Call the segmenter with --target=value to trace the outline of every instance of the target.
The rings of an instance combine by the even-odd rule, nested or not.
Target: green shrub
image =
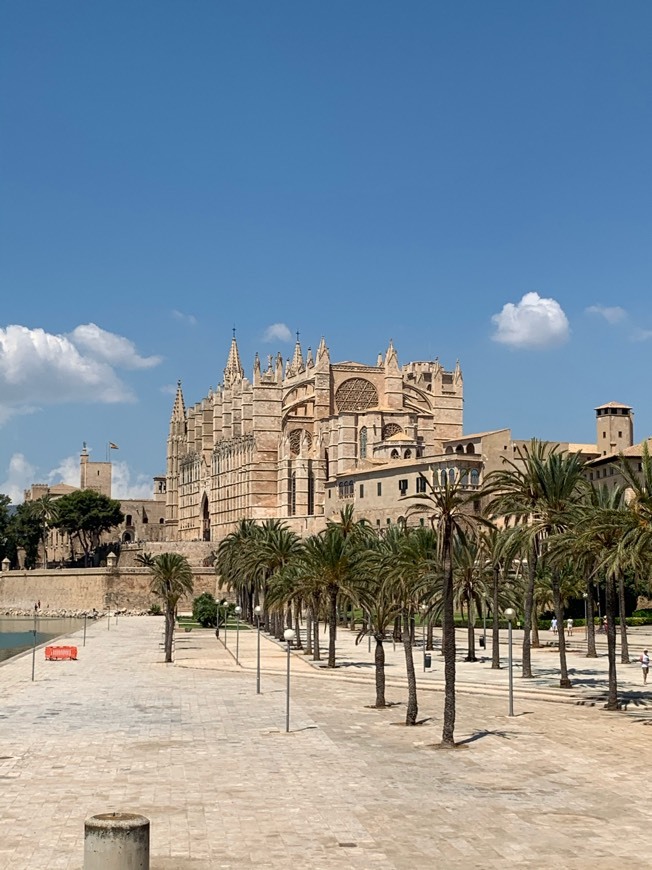
[[[154,603],[150,606],[149,610],[149,614],[152,615],[161,615],[162,611],[161,607],[158,603]]]
[[[193,619],[203,627],[206,628],[215,627],[217,624],[217,603],[213,595],[209,593],[203,593],[193,600]]]

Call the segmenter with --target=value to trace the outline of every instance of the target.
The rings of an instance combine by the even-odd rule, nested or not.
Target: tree
[[[193,614],[193,619],[205,628],[214,627],[217,625],[217,602],[212,594],[208,593],[203,593],[194,599],[192,612]]]
[[[11,501],[10,497],[4,494],[0,494],[0,560],[4,559],[7,555],[7,547],[8,543],[7,534],[7,528],[9,523],[10,515],[9,506],[10,508]]]
[[[39,545],[42,539],[43,527],[38,511],[35,507],[36,503],[27,501],[18,505],[10,518],[6,528],[6,534],[8,549],[11,553],[10,558],[14,561],[19,548],[25,551],[26,567],[34,567],[38,560]]]
[[[72,541],[77,540],[82,548],[86,565],[88,565],[91,553],[99,544],[101,534],[119,525],[125,519],[121,509],[120,502],[109,498],[103,494],[88,489],[75,491],[61,497],[57,502],[57,516],[53,523],[54,527],[58,528],[67,533]]]
[[[437,533],[438,554],[442,572],[442,641],[444,649],[444,668],[445,680],[444,719],[442,733],[442,747],[454,748],[454,730],[456,710],[455,683],[456,653],[454,611],[453,554],[455,540],[464,541],[469,533],[481,527],[492,528],[493,524],[482,515],[473,511],[473,502],[478,499],[479,491],[467,488],[461,477],[454,480],[447,479],[435,488],[425,476],[421,476],[430,491],[409,498],[417,502],[410,511],[428,512],[432,529]]]
[[[564,531],[572,521],[575,509],[588,489],[588,483],[584,475],[584,463],[579,455],[559,452],[557,446],[533,439],[525,448],[517,447],[515,460],[504,460],[508,467],[489,474],[486,482],[487,488],[494,495],[488,509],[491,513],[514,520],[517,527],[514,531],[515,539],[520,540],[527,551],[528,573],[524,597],[524,631],[522,677],[532,678],[530,647],[531,642],[532,617],[534,613],[535,585],[539,561],[544,558],[551,537]],[[571,686],[567,671],[564,632],[559,631],[560,687],[567,688]],[[560,578],[559,571],[553,568],[551,582],[556,614],[559,624],[563,625],[563,613],[561,609]]]
[[[186,557],[180,554],[167,552],[157,556],[153,565],[150,570],[152,575],[151,588],[152,593],[163,600],[165,609],[165,639],[164,643],[166,663],[172,663],[172,648],[175,614],[179,599],[184,595],[193,593],[193,579],[192,570]]]
[[[47,545],[49,529],[55,525],[58,515],[58,501],[49,494],[46,494],[30,503],[32,516],[38,521],[40,529],[40,537],[43,547],[43,567],[48,568]]]

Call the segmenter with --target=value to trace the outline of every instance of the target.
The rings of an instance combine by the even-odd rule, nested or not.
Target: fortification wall
[[[211,555],[217,548],[217,543],[200,541],[162,541],[158,542],[149,541],[136,544],[122,544],[119,561],[119,569],[137,567],[136,557],[141,554],[150,553],[155,557],[165,552],[179,553],[187,558],[191,566],[203,567],[206,560],[210,559]]]
[[[110,571],[105,568],[95,569],[64,569],[17,571],[4,572],[0,574],[0,611],[13,610],[32,611],[35,603],[40,602],[42,612],[66,610],[70,611],[143,610],[148,610],[157,600],[150,590],[151,574],[147,568],[123,568]],[[216,575],[212,568],[193,567],[194,589],[193,594],[179,601],[179,610],[191,610],[193,598],[204,592],[216,593]]]

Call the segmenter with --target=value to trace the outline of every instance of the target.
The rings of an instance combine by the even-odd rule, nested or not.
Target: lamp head
[[[254,608],[254,613],[258,616],[260,616],[262,612],[262,608],[258,605]]]
[[[289,628],[284,631],[284,638],[288,643],[294,640],[295,636],[295,632],[293,629]]]
[[[236,605],[235,610],[236,615],[240,615],[242,611],[242,608],[239,606],[237,606]]]
[[[504,611],[504,615],[507,620],[511,622],[514,618],[515,618],[516,614],[515,610],[512,608],[508,608]]]

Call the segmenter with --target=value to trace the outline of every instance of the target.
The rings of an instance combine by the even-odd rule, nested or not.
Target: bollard
[[[150,824],[149,819],[139,814],[127,813],[105,813],[89,817],[85,822],[84,841],[84,870],[149,870],[149,844]]]

